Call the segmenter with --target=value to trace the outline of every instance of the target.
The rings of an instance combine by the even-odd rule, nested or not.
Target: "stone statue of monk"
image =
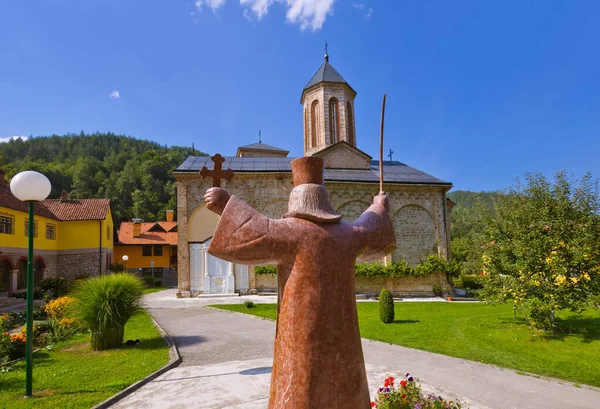
[[[328,192],[323,184],[323,159],[315,157],[302,157],[291,162],[294,184],[289,200],[289,211],[280,219],[271,219],[260,214],[235,196],[231,196],[222,188],[210,188],[204,198],[207,207],[221,216],[208,251],[214,256],[237,264],[276,264],[278,273],[278,313],[269,404],[269,409],[370,409],[370,398],[358,325],[355,294],[354,269],[355,262],[381,259],[395,249],[395,233],[388,213],[389,201],[386,195],[381,193],[374,197],[374,203],[353,223],[344,222],[331,206]]]

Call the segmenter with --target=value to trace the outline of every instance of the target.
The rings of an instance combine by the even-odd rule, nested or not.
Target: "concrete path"
[[[202,307],[207,304],[228,303],[241,303],[248,299],[256,302],[275,303],[275,297],[252,296],[231,298],[176,299],[174,289],[145,296],[145,305],[160,324],[175,340],[183,356],[183,364],[158,378],[115,405],[114,408],[188,408],[266,409],[273,351],[274,322],[240,314],[226,312]],[[600,389],[586,387],[576,387],[567,382],[522,375],[489,365],[368,340],[362,340],[370,387],[373,392],[387,376],[401,377],[406,371],[420,378],[424,389],[429,393],[440,394],[449,399],[459,399],[472,409],[565,409],[585,409],[600,408]]]

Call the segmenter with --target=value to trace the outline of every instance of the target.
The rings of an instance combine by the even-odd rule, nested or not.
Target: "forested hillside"
[[[0,168],[4,169],[8,178],[23,170],[36,170],[45,174],[52,182],[52,192],[50,198],[58,198],[63,189],[69,192],[71,198],[111,198],[115,219],[138,217],[148,221],[164,220],[165,209],[177,209],[175,182],[171,172],[189,155],[206,155],[189,147],[162,146],[158,143],[110,133],[95,133],[90,135],[82,133],[78,135],[72,134],[62,136],[36,137],[24,141],[19,139],[0,144]]]
[[[482,228],[479,215],[481,207],[492,208],[494,198],[499,194],[495,192],[487,192],[455,191],[447,195],[455,204],[451,214],[451,249],[453,259],[462,262],[462,274],[477,274],[480,270],[478,253],[480,244],[480,237]]]

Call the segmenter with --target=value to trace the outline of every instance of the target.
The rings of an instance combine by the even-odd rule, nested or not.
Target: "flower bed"
[[[64,296],[48,302],[42,309],[34,309],[34,319],[44,318],[47,313],[47,320],[33,322],[33,343],[34,347],[43,347],[48,344],[64,340],[72,336],[83,329],[79,321],[71,316],[70,311],[70,307],[76,299]],[[0,364],[25,357],[26,339],[27,334],[25,322],[25,312],[21,313],[9,313],[0,315]]]
[[[435,396],[430,394],[426,396],[422,391],[417,379],[416,379],[408,373],[396,386],[394,377],[390,377],[385,380],[383,386],[379,388],[375,399],[371,404],[371,408],[384,409],[459,409],[463,407],[460,402],[447,401],[440,396]]]

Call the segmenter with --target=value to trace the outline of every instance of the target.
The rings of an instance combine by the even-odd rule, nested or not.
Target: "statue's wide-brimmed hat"
[[[294,188],[290,195],[288,207],[288,212],[281,217],[285,218],[294,217],[321,223],[337,223],[343,216],[334,211],[329,199],[329,195],[327,190],[324,185],[324,162],[322,158],[314,157],[301,157],[292,161],[291,165],[294,183]]]

